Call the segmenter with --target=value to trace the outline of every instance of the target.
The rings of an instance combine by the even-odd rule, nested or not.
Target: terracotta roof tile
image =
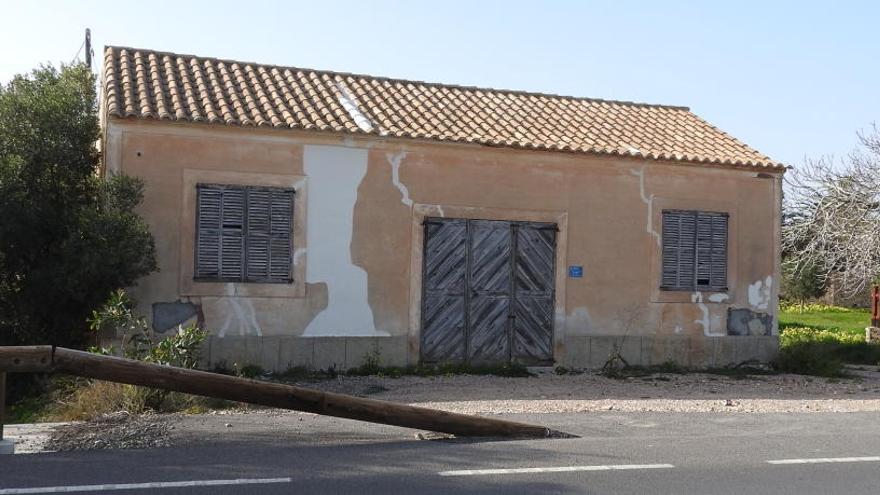
[[[656,105],[448,85],[232,61],[121,47],[106,47],[104,60],[103,103],[109,117],[199,122],[237,126],[302,129],[459,142],[530,149],[642,157],[654,159],[778,169],[785,167],[709,124],[684,107]]]

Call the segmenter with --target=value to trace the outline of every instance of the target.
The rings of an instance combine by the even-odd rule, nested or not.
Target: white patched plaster
[[[312,284],[326,283],[328,292],[328,306],[312,320],[304,332],[304,336],[387,336],[388,332],[378,332],[375,327],[373,312],[368,303],[366,271],[353,264],[351,253],[355,205],[357,200],[357,190],[367,171],[368,153],[365,149],[312,145],[305,145],[304,150],[304,168],[309,181],[307,214],[308,236],[308,255],[306,259],[307,282]]]
[[[644,166],[640,169],[631,169],[631,173],[639,178],[640,196],[642,200],[647,206],[647,222],[646,231],[655,238],[657,245],[662,248],[662,243],[660,234],[653,228],[653,202],[655,197],[654,194],[646,195],[645,186],[645,168]]]
[[[712,315],[708,306],[704,303],[702,293],[698,291],[693,293],[691,297],[692,302],[695,303],[701,312],[701,318],[693,322],[701,326],[705,336],[712,337],[727,336],[721,329],[721,315]]]
[[[262,330],[256,318],[256,312],[250,300],[246,298],[236,297],[229,297],[218,298],[217,305],[223,307],[226,317],[218,333],[218,337],[223,338],[231,328],[238,328],[238,333],[242,336],[250,335],[263,336]]]
[[[392,183],[400,192],[402,197],[400,202],[409,207],[413,207],[413,202],[410,198],[408,188],[400,181],[399,172],[401,162],[406,155],[406,153],[402,151],[397,153],[387,153],[386,157],[392,168]]]
[[[301,259],[306,253],[307,252],[306,248],[299,248],[294,251],[293,258],[293,262],[294,266],[298,265]]]
[[[337,82],[336,86],[340,93],[338,100],[342,106],[348,113],[362,131],[366,132],[370,132],[373,130],[373,126],[369,119],[362,113],[356,99],[343,82]]]
[[[768,276],[764,281],[759,280],[754,283],[749,285],[748,290],[748,298],[750,306],[755,309],[762,310],[766,310],[769,306],[771,297],[772,281],[772,277]]]
[[[730,298],[727,294],[721,293],[714,293],[708,297],[708,301],[715,303],[721,303],[726,301]]]

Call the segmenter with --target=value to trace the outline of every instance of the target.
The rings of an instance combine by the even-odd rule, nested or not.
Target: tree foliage
[[[798,270],[796,266],[792,264],[784,264],[783,271],[782,290],[786,298],[799,302],[802,309],[806,301],[819,298],[825,293],[827,284],[825,274],[821,273],[815,266],[811,265],[805,266]]]
[[[843,295],[850,297],[864,292],[871,283],[880,277],[880,133],[876,127],[869,133],[859,135],[860,141],[859,147],[843,160],[836,162],[828,158],[810,161],[803,166],[786,174],[785,215],[783,225],[783,253],[786,271],[796,278],[820,277],[824,283],[831,277]]]
[[[99,155],[95,146],[99,133],[94,75],[84,65],[56,68],[44,66],[26,75],[19,75],[0,89],[0,343],[31,344],[83,345],[88,331],[87,317],[117,288],[132,285],[138,278],[156,269],[153,240],[145,222],[133,211],[142,199],[143,185],[138,179],[124,176],[101,178],[97,173]]]

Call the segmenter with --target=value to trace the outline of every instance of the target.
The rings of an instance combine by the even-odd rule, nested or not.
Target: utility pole
[[[92,57],[91,36],[90,29],[86,27],[85,32],[85,42],[84,40],[85,48],[85,62],[89,69],[93,68],[92,67]]]

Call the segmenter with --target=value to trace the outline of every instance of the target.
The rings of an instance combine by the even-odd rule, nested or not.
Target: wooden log
[[[0,371],[13,372],[34,372],[41,373],[50,372],[52,367],[52,346],[0,346]]]
[[[61,348],[56,348],[51,360],[54,371],[102,380],[156,388],[198,395],[364,421],[466,436],[543,438],[549,436],[550,430],[545,427],[510,421],[447,412],[371,399],[361,398],[300,387],[266,382],[115,357]],[[6,348],[0,348],[0,356],[8,352]]]

